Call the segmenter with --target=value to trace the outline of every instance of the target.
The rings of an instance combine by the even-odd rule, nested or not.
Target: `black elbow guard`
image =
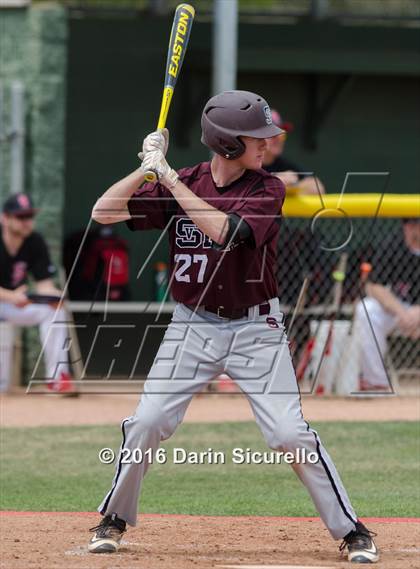
[[[238,215],[234,213],[230,213],[228,216],[228,229],[226,237],[224,242],[221,246],[213,241],[213,247],[217,249],[232,249],[241,243],[249,239],[252,235],[252,231],[250,227],[246,221]]]

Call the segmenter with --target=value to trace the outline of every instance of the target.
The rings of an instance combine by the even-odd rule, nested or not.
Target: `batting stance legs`
[[[225,371],[234,379],[249,400],[258,425],[269,447],[275,450],[294,452],[298,449],[305,449],[307,454],[317,452],[319,459],[316,463],[294,464],[293,468],[308,490],[325,524],[334,538],[338,540],[356,529],[357,518],[335,467],[316,433],[303,419],[297,385],[277,299],[272,298],[270,316],[259,316],[256,307],[250,307],[248,317],[237,320],[226,320],[204,311],[194,313],[184,305],[178,305],[158,352],[145,385],[143,397],[134,415],[122,422],[123,439],[122,448],[130,450],[130,454],[139,447],[145,457],[143,464],[128,463],[123,465],[120,457],[111,489],[98,509],[104,516],[115,515],[132,526],[136,525],[138,500],[143,478],[149,467],[149,454],[144,455],[148,449],[157,450],[161,441],[170,437],[182,420],[193,395],[214,377]]]

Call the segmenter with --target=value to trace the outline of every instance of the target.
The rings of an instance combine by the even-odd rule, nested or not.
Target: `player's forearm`
[[[36,282],[35,285],[36,292],[39,294],[52,294],[61,295],[61,290],[57,289],[52,279],[44,279]]]
[[[144,174],[139,168],[127,176],[114,184],[98,199],[93,208],[92,213],[92,218],[99,223],[104,224],[114,223],[127,220],[130,216],[127,207],[127,203],[133,194],[144,182]]]
[[[229,224],[228,221],[228,215],[212,206],[193,193],[188,187],[178,180],[175,186],[170,191],[181,207],[198,228],[214,241],[220,245],[225,242]]]
[[[394,294],[386,287],[382,285],[374,283],[367,283],[366,288],[367,294],[377,300],[383,307],[387,312],[393,315],[398,317],[402,315],[405,310],[404,306]]]
[[[0,302],[12,302],[13,295],[13,291],[11,290],[0,287]]]

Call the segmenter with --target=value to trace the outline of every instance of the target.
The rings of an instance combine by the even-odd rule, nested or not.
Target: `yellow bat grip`
[[[173,87],[164,86],[164,88],[158,124],[157,128],[160,129],[166,128],[165,127],[168,113],[172,98],[173,92]]]

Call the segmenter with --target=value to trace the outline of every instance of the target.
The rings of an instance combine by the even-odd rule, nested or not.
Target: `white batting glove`
[[[176,171],[171,168],[167,162],[161,150],[155,150],[147,153],[144,158],[140,169],[144,172],[150,171],[150,170],[155,172],[160,183],[161,183],[170,190],[172,190],[176,184],[179,177]]]
[[[141,161],[147,153],[152,151],[159,150],[166,156],[167,151],[169,143],[169,133],[168,129],[164,128],[155,131],[146,136],[147,137],[143,140],[142,151],[138,155]]]

